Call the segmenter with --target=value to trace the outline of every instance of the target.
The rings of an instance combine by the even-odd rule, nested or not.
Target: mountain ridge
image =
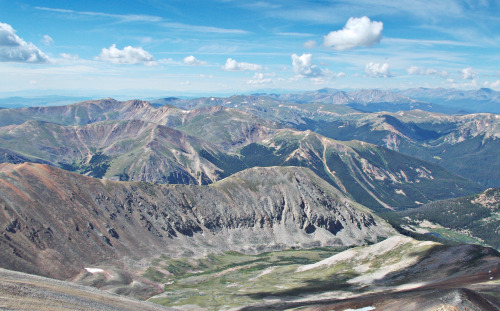
[[[0,236],[2,267],[58,278],[67,278],[75,275],[86,265],[116,261],[125,257],[138,260],[167,253],[171,256],[235,250],[252,253],[287,248],[294,246],[347,245],[363,243],[393,234],[394,230],[381,219],[343,195],[308,169],[288,167],[260,168],[249,169],[210,186],[158,185],[139,182],[121,182],[95,179],[41,164],[0,164],[0,199],[1,203]]]

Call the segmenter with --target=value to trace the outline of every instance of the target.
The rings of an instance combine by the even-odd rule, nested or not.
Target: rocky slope
[[[205,140],[219,145],[223,150],[232,151],[245,144],[261,139],[280,126],[272,122],[266,121],[246,112],[221,106],[212,106],[188,111],[170,106],[164,106],[157,109],[148,102],[136,100],[122,102],[109,98],[108,99],[87,101],[65,106],[49,107],[36,107],[12,109],[5,109],[0,111],[0,126],[18,125],[28,121],[42,121],[65,125],[75,125],[80,126],[102,121],[117,120],[138,120],[179,129],[188,134],[201,137]]]
[[[382,147],[358,141],[343,142],[330,139],[310,131],[301,132],[285,129],[259,144],[251,144],[239,151],[247,166],[290,165],[310,167],[314,172],[329,182],[345,194],[352,197],[362,204],[373,209],[387,208],[392,209],[400,209],[417,206],[421,204],[450,196],[458,196],[462,193],[468,193],[482,188],[467,180],[451,173],[434,164],[404,155]]]
[[[152,114],[156,109],[148,103],[143,101],[135,100],[120,102],[110,98],[105,99],[86,101],[70,105],[63,106],[35,107],[12,109],[5,109],[0,112],[0,125],[5,126],[5,125],[20,124],[30,120],[37,120],[57,123],[65,125],[83,125],[95,122],[107,120],[122,120],[139,119],[143,116]]]
[[[206,310],[236,309],[249,310],[293,310],[311,306],[311,310],[345,310],[349,309],[372,310],[437,310],[444,305],[453,310],[496,310],[500,301],[495,295],[500,289],[499,277],[500,254],[493,249],[474,245],[447,245],[426,241],[419,241],[403,236],[396,235],[378,243],[344,250],[323,249],[299,250],[265,254],[261,256],[243,256],[236,254],[213,258],[228,261],[230,265],[219,264],[216,269],[210,267],[210,261],[206,260],[206,268],[196,272],[178,274],[174,282],[167,282],[165,292],[148,299],[163,305],[188,310],[194,305]]]
[[[89,101],[67,106],[14,109],[0,110],[0,125],[9,125],[22,123],[29,120],[44,121],[68,125],[82,125],[104,120],[139,120],[173,128],[212,144],[222,151],[232,153],[251,143],[259,142],[273,135],[282,127],[279,123],[301,130],[311,130],[330,138],[346,141],[356,139],[383,146],[393,150],[436,163],[455,173],[480,183],[486,187],[496,187],[500,182],[496,169],[500,169],[499,157],[493,157],[500,147],[499,121],[497,115],[489,114],[478,114],[459,116],[454,116],[418,111],[391,113],[383,112],[370,114],[354,112],[341,105],[300,103],[281,100],[270,95],[236,96],[226,98],[205,98],[189,100],[179,100],[174,104],[185,107],[202,107],[194,110],[184,110],[168,105],[156,109],[150,103],[139,101],[120,102],[110,99],[95,101]],[[376,99],[386,95],[375,93],[370,95],[360,91],[358,95],[365,100],[372,97]],[[23,158],[24,154],[15,154],[13,158]],[[34,157],[35,162],[42,160]]]
[[[477,239],[481,243],[495,248],[500,249],[500,188],[490,188],[478,194],[460,198],[432,202],[415,209],[405,211],[401,213],[401,222],[406,229],[419,233],[431,234],[447,238],[456,239],[462,236],[469,237]],[[449,236],[448,231],[454,232],[456,236]]]
[[[62,279],[72,277],[91,265],[107,263],[116,267],[125,258],[135,261],[163,254],[170,256],[191,255],[232,250],[251,252],[288,248],[293,246],[304,247],[318,245],[354,245],[383,238],[393,233],[393,229],[362,207],[346,198],[330,185],[307,169],[284,167],[260,168],[247,170],[209,186],[160,185],[99,180],[44,165],[27,163],[19,165],[2,164],[0,168],[0,246],[1,267]]]
[[[500,300],[490,293],[498,292],[500,286],[498,281],[500,264],[500,254],[492,249],[471,245],[445,246],[437,243],[417,241],[406,237],[395,236],[374,245],[350,249],[313,264],[299,266],[295,271],[295,278],[306,280],[311,278],[311,284],[295,290],[288,288],[261,293],[263,297],[273,295],[282,301],[262,304],[245,308],[241,310],[284,310],[308,306],[308,310],[344,310],[348,309],[373,310],[495,310],[500,306]],[[264,278],[271,279],[276,277],[272,271]],[[319,279],[322,284],[314,287],[314,279]],[[281,279],[289,279],[288,272]]]
[[[0,267],[0,308],[7,310],[65,311],[73,311],[78,310],[85,311],[89,310],[94,311],[114,311],[127,310],[134,311],[138,310],[151,311],[161,311],[176,310],[157,305],[136,300],[122,296],[114,295],[104,291],[91,287],[83,286],[68,282],[2,269]]]
[[[480,183],[487,187],[494,187],[500,184],[499,176],[495,173],[500,167],[500,158],[492,156],[500,150],[500,119],[498,115],[490,114],[477,114],[458,116],[438,114],[415,110],[415,111],[391,113],[356,114],[344,115],[320,120],[304,119],[304,123],[295,125],[300,130],[309,129],[331,138],[345,140],[356,139],[383,146],[396,151],[436,163],[450,171]]]
[[[267,120],[272,120],[300,130],[311,130],[333,139],[348,140],[356,139],[384,146],[393,150],[434,162],[453,172],[478,182],[487,187],[494,187],[500,185],[498,174],[494,174],[500,167],[499,158],[490,156],[499,150],[499,120],[496,114],[481,113],[464,115],[446,115],[426,111],[442,111],[430,109],[423,104],[419,105],[413,100],[407,98],[405,103],[401,95],[374,90],[363,90],[350,93],[336,92],[329,90],[301,94],[236,96],[225,98],[204,98],[189,100],[178,100],[172,104],[185,108],[208,107],[215,104],[246,111]],[[358,106],[378,108],[368,111],[394,111],[392,112],[361,113],[345,105],[355,98]],[[330,103],[332,96],[336,98],[342,93],[343,100],[335,99],[336,104]],[[415,109],[420,110],[401,112],[396,111]],[[496,169],[485,170],[484,167],[492,167]],[[319,100],[312,94],[321,95]]]
[[[169,127],[137,120],[129,121],[106,121],[93,123],[83,126],[65,126],[54,123],[38,121],[29,121],[19,125],[13,125],[0,128],[0,145],[11,153],[5,153],[3,161],[18,163],[22,160],[36,162],[50,163],[51,165],[99,178],[179,184],[205,184],[213,182],[228,175],[199,155],[202,151],[206,154],[216,154],[221,153],[217,147]]]
[[[29,121],[22,124],[0,127],[0,146],[9,151],[2,161],[18,163],[24,160],[46,163],[94,177],[107,179],[175,184],[209,184],[249,167],[262,166],[307,166],[346,195],[371,208],[401,208],[414,206],[434,200],[467,195],[481,190],[477,185],[445,171],[433,164],[424,162],[374,145],[364,143],[335,141],[309,131],[302,132],[286,129],[274,129],[270,132],[259,130],[252,118],[246,119],[237,111],[213,107],[213,114],[195,110],[183,115],[201,114],[178,126],[182,131],[155,123],[137,120],[96,122],[83,126],[67,126],[41,121]],[[227,150],[242,146],[233,153]],[[198,137],[188,135],[183,131],[191,132]],[[444,191],[435,191],[437,185]],[[232,118],[227,116],[235,111]]]

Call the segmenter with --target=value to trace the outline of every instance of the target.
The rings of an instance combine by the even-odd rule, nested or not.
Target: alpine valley
[[[52,106],[24,107],[22,98],[4,99],[6,109],[0,109],[0,309],[10,310],[500,310],[500,136],[499,93],[489,89],[463,92],[451,89],[418,89],[400,90],[363,89],[349,92],[331,89],[289,94],[261,94],[181,99],[177,98],[119,101],[109,98]]]

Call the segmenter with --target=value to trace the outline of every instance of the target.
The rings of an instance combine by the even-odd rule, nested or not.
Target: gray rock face
[[[352,245],[378,240],[394,233],[391,227],[358,204],[352,202],[308,169],[292,167],[277,167],[249,169],[209,186],[164,185],[98,180],[44,165],[26,163],[21,165],[3,164],[0,168],[0,251],[1,267],[59,278],[67,278],[75,275],[86,265],[106,262],[115,264],[124,258],[139,260],[165,254],[169,256],[184,256],[232,250],[252,253],[261,251],[285,249],[293,246],[308,247],[326,245]]]

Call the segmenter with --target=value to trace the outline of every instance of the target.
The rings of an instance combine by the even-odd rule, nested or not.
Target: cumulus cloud
[[[0,23],[0,62],[15,62],[38,63],[45,63],[49,62],[49,57],[39,50],[34,44],[26,42],[18,36],[16,34],[14,29],[8,24],[4,23]]]
[[[387,78],[388,77],[392,77],[392,75],[389,70],[389,65],[386,63],[383,64],[371,62],[366,65],[365,69],[365,73],[369,76],[374,77],[383,77]]]
[[[197,66],[205,64],[206,63],[197,59],[192,55],[189,55],[183,59],[184,64],[193,66]]]
[[[259,85],[268,84],[272,83],[272,79],[268,78],[265,77],[268,76],[263,73],[255,73],[252,79],[246,82],[249,84]]]
[[[494,82],[487,82],[489,81],[484,82],[484,86],[488,87],[497,88],[495,87],[500,87],[500,80],[498,80]]]
[[[222,69],[226,71],[246,71],[244,70],[253,71],[257,71],[262,69],[262,66],[257,64],[242,62],[238,62],[232,58],[228,58],[224,66],[222,66]]]
[[[121,50],[117,48],[114,43],[109,49],[103,48],[100,54],[96,59],[97,59],[115,64],[144,64],[149,66],[158,64],[150,53],[139,47],[126,46]]]
[[[475,71],[472,67],[468,67],[461,70],[460,72],[462,79],[467,80],[471,80],[475,79],[477,75],[477,71]]]
[[[411,75],[423,75],[436,76],[445,77],[449,76],[449,72],[444,70],[440,71],[436,69],[430,68],[421,68],[417,66],[412,66],[408,68],[407,67],[407,72]]]
[[[296,53],[291,56],[292,60],[292,67],[294,72],[298,75],[304,77],[317,77],[322,76],[322,72],[317,66],[312,63],[312,54],[303,54],[299,57]]]
[[[382,22],[372,21],[367,17],[366,16],[359,18],[352,17],[351,16],[342,30],[334,31],[330,32],[328,35],[324,36],[324,45],[328,47],[332,47],[337,50],[346,50],[361,46],[364,47],[371,47],[376,43],[380,42],[382,36],[383,24]]]
[[[491,87],[500,87],[500,80],[498,80],[490,84]]]

